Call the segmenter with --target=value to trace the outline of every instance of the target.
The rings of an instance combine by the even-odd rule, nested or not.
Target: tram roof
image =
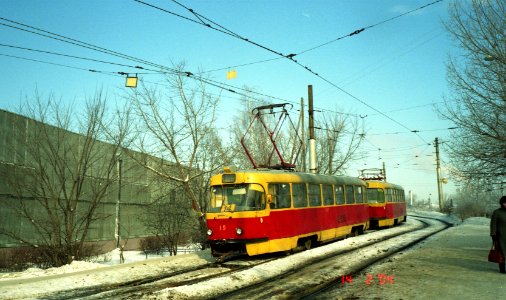
[[[251,170],[238,170],[234,172],[230,172],[229,174],[237,174],[244,178],[248,176],[252,179],[259,176],[264,177],[264,180],[270,182],[300,182],[330,184],[334,183],[353,184],[365,185],[365,182],[357,177],[353,177],[344,175],[328,175],[299,172],[282,170],[262,169],[255,169]],[[227,174],[227,172],[220,174],[214,176],[220,176],[223,174]]]
[[[405,189],[402,186],[395,184],[383,181],[372,180],[370,181],[365,181],[367,182],[367,186],[371,188],[393,188],[403,190]]]

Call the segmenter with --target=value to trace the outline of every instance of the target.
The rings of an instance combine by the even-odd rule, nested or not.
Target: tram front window
[[[384,203],[385,201],[384,189],[374,189],[370,188],[372,189],[367,189],[368,203]]]
[[[256,211],[265,209],[265,200],[263,187],[257,184],[242,184],[238,185],[233,185],[211,186],[211,198],[209,212],[244,211]]]

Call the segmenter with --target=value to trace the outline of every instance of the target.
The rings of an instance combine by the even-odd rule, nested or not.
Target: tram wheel
[[[304,247],[306,250],[310,250],[312,245],[311,239],[306,239],[304,242]]]

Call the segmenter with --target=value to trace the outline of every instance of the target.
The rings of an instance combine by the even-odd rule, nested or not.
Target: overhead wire
[[[121,71],[107,71],[95,69],[85,68],[73,66],[66,64],[57,63],[43,60],[24,57],[2,53],[0,53],[0,56],[23,60],[51,65],[73,69],[78,70],[109,75],[117,77],[123,77],[127,74],[132,74],[127,72]],[[140,81],[158,85],[166,85],[166,84],[150,81],[143,78]],[[152,73],[143,72],[139,73],[134,73],[138,75],[141,74],[166,74],[164,73],[156,72]],[[250,97],[251,101],[262,103],[261,101]],[[233,97],[222,96],[221,97],[231,98]],[[216,95],[218,94],[209,93],[212,95]],[[236,97],[232,99],[237,99]],[[188,89],[191,90],[193,89]]]
[[[124,64],[106,61],[95,59],[84,57],[77,56],[61,53],[43,50],[37,49],[18,46],[5,44],[0,43],[1,48],[2,47],[6,47],[16,49],[24,50],[28,51],[41,53],[70,58],[89,61],[118,66],[145,70],[143,67],[139,66],[128,65]]]
[[[411,130],[403,124],[386,115],[355,96],[349,93],[304,65],[292,58],[296,55],[284,55],[279,52],[245,38],[197,13],[193,10],[176,1],[172,1],[189,11],[198,19],[198,21],[173,13],[142,1],[134,0],[135,1],[173,14],[177,16],[202,25],[229,35],[238,38],[276,54],[289,59],[339,90],[370,108],[399,125],[409,130]],[[7,21],[46,33],[43,34],[3,23],[0,23],[2,25],[11,27],[58,40],[112,55],[118,56],[124,58],[167,69],[166,67],[146,61],[142,60],[117,52],[80,41],[27,25],[4,18],[0,19]],[[367,29],[374,27],[402,16],[431,5],[441,1],[439,0],[387,20],[365,27]],[[222,86],[230,86],[225,84],[207,79],[207,83],[216,87],[221,88],[233,93],[238,93],[230,88],[225,88]],[[339,39],[359,33],[364,30],[358,30],[340,38]],[[311,48],[297,54],[301,54],[323,46],[323,44],[316,47]],[[282,99],[261,93],[260,95],[278,99]],[[211,23],[219,27],[220,30],[208,24]],[[189,77],[195,74],[188,73],[184,73]],[[140,68],[140,66],[130,66],[128,67]],[[54,35],[58,38],[47,35],[48,34]],[[103,61],[93,60],[95,61],[104,63]],[[324,44],[339,40],[337,39]],[[172,69],[171,72],[178,72]],[[207,23],[203,20],[206,20],[210,23]]]
[[[383,24],[394,20],[417,11],[424,9],[427,7],[431,6],[439,2],[441,2],[444,0],[437,0],[433,2],[422,6],[417,8],[387,19],[381,21],[377,23],[367,26],[363,27],[352,32],[321,44],[299,52],[295,55],[300,55],[317,49],[335,42],[345,38],[353,36],[361,33],[366,30],[376,27]]]
[[[0,56],[8,57],[23,60],[52,65],[63,67],[80,70],[92,72],[105,73],[103,74],[111,73],[109,72],[99,71],[97,70],[84,68],[67,65],[58,63],[51,62],[40,60],[23,57],[1,53],[0,52]]]
[[[97,51],[102,53],[145,64],[161,69],[159,70],[152,69],[136,65],[130,65],[113,62],[78,56],[49,51],[6,44],[0,44],[0,46],[48,54],[65,57],[102,63],[107,64],[120,66],[137,69],[151,71],[154,73],[165,74],[182,74],[188,77],[192,77],[197,80],[207,83],[215,87],[223,89],[235,94],[246,97],[252,97],[246,93],[256,94],[256,95],[286,102],[298,105],[298,103],[279,97],[242,88],[238,87],[199,76],[189,72],[183,72],[158,64],[154,63],[115,51],[75,39],[71,38],[52,32],[8,19],[0,17],[0,19],[9,22],[32,29],[31,31],[17,26],[14,26],[0,22],[0,25],[23,31],[78,46]],[[346,114],[346,113],[327,110],[328,111],[341,114]],[[136,71],[137,75],[142,73]],[[43,34],[36,32],[37,31],[43,32]],[[245,93],[238,92],[237,90],[244,92]]]
[[[433,2],[414,9],[390,18],[381,21],[374,24],[363,27],[355,30],[348,34],[343,35],[339,37],[316,46],[311,47],[305,50],[299,52],[295,54],[290,54],[291,57],[297,56],[317,49],[330,44],[348,37],[351,37],[360,33],[361,33],[367,29],[370,29],[404,16],[425,8],[428,7],[444,0],[438,0]],[[275,58],[262,60],[253,62],[220,68],[207,71],[205,72],[211,72],[246,66],[277,60],[285,58],[286,57],[277,57]],[[135,1],[152,7],[169,13],[188,20],[193,22],[200,23],[193,20],[179,15],[172,12],[139,0],[133,0]],[[190,10],[189,8],[185,7],[185,9]],[[193,13],[195,12],[192,10],[190,11]]]
[[[239,39],[282,57],[288,59],[320,79],[362,104],[402,127],[408,130],[413,130],[396,120],[377,109],[356,96],[345,90],[336,84],[316,72],[307,66],[303,65],[294,58],[297,54],[291,54],[285,55],[268,47],[252,41],[220,25],[204,16],[192,9],[174,0],[170,0],[173,2],[187,10],[199,19],[199,21],[192,20],[194,22],[210,29],[215,30]],[[133,1],[167,12],[166,10],[154,5],[138,0]],[[400,17],[398,16],[377,23],[370,26],[376,26]],[[418,9],[421,9],[442,1],[443,0],[437,0]],[[414,132],[420,139],[426,142],[425,139],[416,132]],[[211,24],[218,26],[219,28],[214,27]],[[203,20],[210,22],[208,23],[204,22]],[[184,18],[187,20],[190,18]],[[407,14],[406,13],[400,16]]]
[[[1,17],[0,19],[15,24],[20,26],[15,26],[1,22],[0,25],[34,34],[66,43],[85,48],[106,54],[137,62],[143,64],[160,69],[161,70],[155,70],[140,66],[136,66],[117,63],[94,59],[70,55],[49,51],[30,48],[4,44],[0,44],[0,46],[13,48],[55,55],[63,56],[71,58],[91,61],[108,64],[121,66],[157,72],[161,74],[176,74],[186,76],[232,93],[246,97],[252,97],[248,93],[288,102],[290,101],[282,98],[237,87],[200,76],[190,72],[178,70],[145,60],[85,42],[32,26]],[[23,26],[30,29],[18,27]]]
[[[85,48],[99,52],[130,60],[143,63],[147,65],[169,69],[169,68],[140,59],[115,51],[111,50],[88,43],[71,38],[45,30],[32,26],[22,23],[11,20],[6,18],[0,17],[0,19],[14,24],[19,25],[19,26],[16,26],[2,22],[0,22],[0,25],[14,29],[26,32],[44,37],[66,43]],[[18,27],[20,26],[27,27],[26,28]]]

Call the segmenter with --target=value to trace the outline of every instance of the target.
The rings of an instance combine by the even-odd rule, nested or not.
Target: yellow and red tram
[[[402,222],[406,221],[407,214],[406,209],[405,195],[404,190],[401,186],[383,181],[376,180],[368,181],[367,182],[367,194],[369,209],[370,226],[374,228],[388,227],[400,224]]]
[[[237,253],[253,255],[283,251],[291,251],[299,247],[309,249],[312,245],[338,238],[361,233],[369,227],[369,208],[366,198],[366,182],[354,177],[320,175],[283,170],[261,169],[234,172],[226,167],[225,172],[211,177],[211,198],[206,216],[208,229],[208,236],[213,255],[222,256]]]

